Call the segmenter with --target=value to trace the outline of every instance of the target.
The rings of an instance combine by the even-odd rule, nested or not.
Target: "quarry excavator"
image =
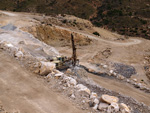
[[[56,64],[56,68],[60,70],[63,70],[68,68],[72,66],[72,67],[76,67],[74,66],[79,65],[79,59],[77,59],[76,53],[76,49],[74,41],[74,37],[72,33],[71,35],[72,49],[73,53],[72,51],[72,57],[60,56],[56,56],[52,57],[49,59],[51,63],[52,62]]]

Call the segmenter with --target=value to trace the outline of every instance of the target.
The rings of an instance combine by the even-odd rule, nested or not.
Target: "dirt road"
[[[72,30],[64,27],[58,26],[54,26],[60,29],[67,30],[67,31],[71,31],[71,32],[79,34],[89,38],[94,39],[101,42],[105,42],[109,44],[113,44],[119,46],[128,46],[138,44],[142,43],[141,42],[141,40],[135,39],[130,39],[128,40],[130,41],[126,42],[121,43],[123,42],[118,42],[114,41],[113,43],[113,41],[109,41],[101,38],[100,37],[85,33],[81,32],[82,31],[78,31]]]
[[[144,93],[146,92],[141,91],[138,89],[137,89],[130,85],[126,83],[122,83],[119,81],[112,79],[106,78],[91,74],[88,74],[88,77],[92,78],[94,82],[95,82],[101,86],[107,88],[105,89],[109,89],[111,90],[122,94],[133,98],[137,100],[138,102],[142,102],[147,105],[150,106],[150,94],[148,93]]]
[[[3,88],[2,92],[0,92],[0,100],[2,100],[5,106],[9,105],[8,109],[10,108],[14,108],[16,109],[21,108],[21,110],[25,111],[28,107],[32,108],[28,111],[26,112],[30,113],[32,110],[36,112],[36,108],[38,112],[59,112],[57,113],[61,112],[62,113],[67,111],[67,112],[71,113],[71,110],[75,112],[78,111],[76,108],[72,108],[72,107],[66,100],[62,99],[64,97],[59,96],[55,93],[50,92],[48,88],[41,83],[41,81],[35,80],[35,79],[34,75],[30,74],[21,68],[18,67],[20,66],[13,61],[12,59],[12,63],[1,54],[2,58],[0,65],[0,88],[2,89]],[[77,53],[79,58],[81,62],[85,63],[96,55],[98,54],[99,55],[97,59],[93,59],[96,61],[101,63],[101,60],[99,60],[101,57],[98,53],[99,53],[109,47],[113,50],[112,55],[108,58],[103,60],[117,62],[128,64],[136,65],[141,68],[139,69],[144,69],[143,68],[142,64],[143,60],[144,49],[150,47],[149,45],[150,41],[142,39],[137,38],[132,38],[124,42],[110,41],[112,40],[103,39],[101,38],[88,33],[89,32],[82,32],[71,29],[58,26],[54,26],[60,29],[61,29],[77,33],[83,35],[92,39],[97,40],[92,44],[87,46],[83,46],[78,49]],[[112,91],[120,92],[125,95],[130,96],[134,98],[140,102],[144,102],[145,104],[150,106],[150,95],[139,90],[125,83],[123,83],[109,79],[100,77],[93,75],[89,75],[89,77],[93,79],[95,82],[104,87],[107,89],[114,90]],[[23,16],[19,14],[16,15],[11,15],[14,13],[3,13],[8,15],[12,17],[10,18],[6,18],[9,20],[7,24],[13,21],[17,21],[12,24],[18,27],[18,28],[21,27],[33,25],[37,22],[33,19],[34,14],[33,17],[29,17],[29,15],[24,15],[25,19],[19,19]],[[56,49],[61,53],[66,56],[70,56],[72,53],[71,48],[67,47],[60,47],[56,47]],[[5,40],[9,41],[13,39],[16,40],[16,36],[17,37],[19,37],[17,39],[21,39],[22,35],[18,36],[19,35],[15,32],[13,33],[17,34],[12,38],[8,38],[13,35],[8,35],[8,33],[3,33],[5,34],[1,35],[3,40],[5,35]],[[139,68],[137,68],[137,73],[139,73],[139,80],[143,79],[146,75],[143,73],[138,72]],[[23,37],[23,39],[27,39],[25,43],[29,42],[29,37]],[[13,85],[13,89],[9,88]],[[16,98],[15,95],[20,95]],[[9,89],[6,92],[5,89]],[[62,107],[62,104],[64,104],[64,107]],[[12,19],[13,17],[14,16],[14,20]],[[10,69],[9,72],[7,69]],[[12,92],[12,95],[9,93]],[[5,67],[9,67],[6,69]],[[11,104],[8,102],[12,102]],[[144,81],[146,81],[145,78]],[[17,65],[16,67],[14,66]]]
[[[43,80],[39,78],[36,77],[36,75],[32,74],[22,67],[12,58],[5,53],[0,50],[0,101],[2,101],[2,103],[6,111],[12,112],[15,111],[19,111],[22,113],[80,113],[84,112],[80,110],[73,106],[71,102],[67,99],[61,95],[56,93],[56,92],[51,91],[51,89],[46,85],[45,85]]]

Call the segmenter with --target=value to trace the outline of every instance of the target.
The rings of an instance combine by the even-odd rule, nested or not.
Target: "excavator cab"
[[[52,59],[50,61],[56,64],[56,68],[59,69],[65,69],[69,67],[70,66],[66,64],[69,64],[66,62],[69,62],[68,58],[65,56],[54,56],[56,57],[52,57]]]

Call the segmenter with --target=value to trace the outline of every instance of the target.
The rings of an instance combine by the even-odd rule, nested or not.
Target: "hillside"
[[[74,15],[78,17],[91,20],[92,23],[97,26],[112,30],[112,31],[116,31],[121,34],[125,35],[134,36],[138,36],[143,37],[149,39],[150,35],[150,6],[150,1],[148,0],[114,0],[64,0],[16,0],[2,0],[0,4],[0,9],[5,10],[17,11],[30,12],[34,12],[43,13],[47,15],[66,14]]]
[[[52,113],[85,113],[89,112],[96,113],[100,112],[111,113],[149,113],[150,109],[150,48],[150,40],[148,40],[136,37],[132,37],[126,38],[126,36],[115,33],[102,28],[93,26],[90,21],[69,15],[45,16],[38,14],[20,12],[0,11],[0,73],[0,113]],[[72,50],[70,38],[70,34],[73,34],[77,52],[77,57],[80,62],[76,67],[72,67],[70,57],[72,54]],[[60,65],[63,63],[62,67],[66,65],[68,69],[61,70],[58,66],[58,61]],[[60,59],[65,57],[67,61],[65,65]]]

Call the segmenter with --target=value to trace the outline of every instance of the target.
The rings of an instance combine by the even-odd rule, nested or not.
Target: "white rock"
[[[15,57],[19,58],[23,57],[23,53],[21,51],[17,51],[19,52],[15,53]]]
[[[103,68],[107,68],[108,66],[107,65],[103,65]]]
[[[119,100],[119,98],[114,96],[110,96],[105,94],[101,96],[101,100],[109,104],[113,103],[113,102],[117,103]]]
[[[125,77],[121,75],[117,75],[119,76],[117,78],[121,80],[125,79]]]
[[[55,69],[53,71],[55,74],[60,73],[61,73],[59,70]]]
[[[91,92],[87,87],[82,84],[78,84],[78,86],[77,84],[75,88],[79,89],[79,91],[81,91],[85,92],[90,95],[91,93]]]
[[[98,107],[99,110],[103,110],[108,108],[109,104],[105,103],[100,103]]]
[[[74,87],[77,83],[77,81],[75,79],[71,78],[69,82],[71,86],[72,84]]]
[[[142,84],[140,83],[136,84],[140,87],[142,87]]]
[[[119,111],[119,107],[118,103],[112,102],[114,103],[110,103],[112,104],[110,105],[113,110],[114,108],[114,112],[118,112]]]
[[[52,77],[52,74],[51,73],[47,75],[47,77],[48,79]]]
[[[90,96],[91,100],[93,98],[97,98],[97,93],[92,92]]]
[[[86,101],[84,100],[82,101],[83,105]]]
[[[73,94],[72,93],[71,98],[75,99],[75,95]]]
[[[61,72],[56,74],[53,76],[57,79],[58,79],[63,76],[63,72],[62,74]]]
[[[121,113],[131,113],[131,112],[127,105],[123,103],[121,103],[120,106]]]
[[[96,104],[99,104],[99,101],[96,97],[93,102]]]
[[[113,74],[113,70],[110,70],[110,73]]]
[[[132,80],[135,82],[137,82],[137,79],[135,78]]]
[[[112,103],[110,104],[112,105],[108,106],[107,113],[117,113],[119,110],[119,105],[116,103]]]
[[[67,87],[63,87],[63,90],[67,89],[65,88]]]
[[[64,76],[63,81],[67,83],[69,87],[72,86],[76,86],[77,85],[77,81],[73,78],[72,77]]]
[[[129,84],[130,80],[129,79],[126,80]]]
[[[114,113],[112,108],[110,107],[112,106],[108,106],[107,113]]]
[[[6,45],[6,46],[11,48],[15,46],[10,43],[9,43],[7,44]]]
[[[46,75],[50,73],[51,72],[56,68],[55,63],[49,62],[45,62],[41,61],[40,75]]]
[[[95,104],[93,108],[95,110],[97,110],[98,106],[98,104]]]
[[[114,74],[112,75],[117,76],[117,73],[115,72],[112,73]]]
[[[76,85],[77,90],[78,89],[81,89],[88,88],[82,84],[77,84],[79,85]]]

